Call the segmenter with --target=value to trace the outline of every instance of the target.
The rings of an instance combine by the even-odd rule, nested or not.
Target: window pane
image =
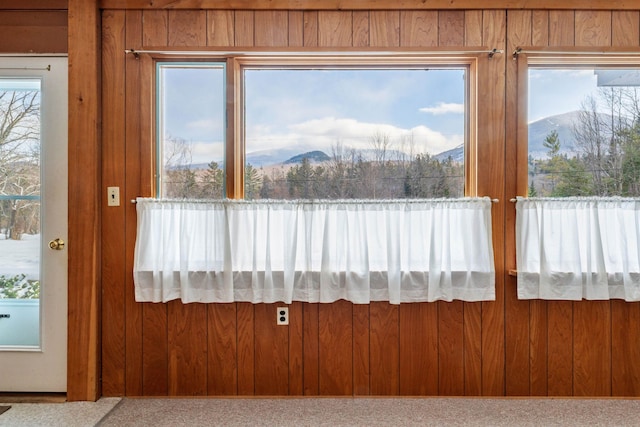
[[[244,70],[245,134],[246,165],[245,176],[245,198],[330,198],[351,198],[374,199],[418,197],[455,197],[464,195],[464,154],[466,111],[466,69],[295,69],[248,68]]]
[[[159,94],[158,101],[159,123],[158,134],[159,138],[158,163],[163,166],[160,172],[158,187],[161,196],[171,198],[220,198],[224,196],[224,183],[225,99],[225,76],[224,65],[211,63],[169,64],[158,65],[158,82]]]
[[[640,196],[640,128],[637,121],[640,116],[640,69],[531,68],[529,72],[529,161],[529,195],[561,197],[570,196]]]
[[[40,236],[41,232],[40,209],[41,172],[40,143],[41,81],[37,79],[0,78],[0,311],[12,318],[10,323],[0,320],[0,346],[38,346],[40,342],[39,316],[40,278]]]

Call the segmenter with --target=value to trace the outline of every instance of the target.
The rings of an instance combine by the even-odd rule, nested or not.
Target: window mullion
[[[242,82],[240,68],[238,62],[235,58],[230,58],[227,62],[227,86],[226,101],[227,105],[226,112],[226,151],[225,155],[226,171],[226,197],[233,199],[242,199],[244,196],[244,155],[243,108],[242,104],[243,94]]]

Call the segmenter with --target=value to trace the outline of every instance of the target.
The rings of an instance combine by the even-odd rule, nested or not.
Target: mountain
[[[454,148],[440,153],[434,156],[438,161],[444,161],[450,158],[455,162],[464,162],[464,144],[460,144],[460,145]]]
[[[553,130],[557,130],[561,145],[561,153],[571,153],[575,151],[575,139],[573,135],[573,125],[578,122],[580,113],[576,111],[546,117],[529,123],[528,134],[529,154],[535,158],[542,159],[546,158],[548,150],[544,146],[544,140]],[[301,163],[304,158],[308,158],[312,163],[330,160],[330,156],[319,150],[304,151],[306,147],[297,146],[289,148],[255,151],[247,154],[247,162],[256,167],[284,164],[294,164]],[[443,161],[451,157],[454,162],[464,162],[464,148],[462,144],[454,148],[435,155],[436,159]],[[372,160],[376,158],[374,150],[357,150],[356,154],[366,160]],[[401,153],[388,149],[387,158],[399,158]]]
[[[268,166],[270,165],[281,164],[291,158],[300,154],[301,147],[290,147],[292,148],[275,149],[255,151],[247,154],[246,157],[246,162],[256,167]]]
[[[325,161],[330,160],[329,156],[323,152],[318,150],[312,151],[296,155],[283,162],[285,164],[293,164],[302,163],[303,159],[308,159],[310,163],[316,163]]]
[[[578,122],[580,113],[576,111],[556,115],[547,117],[530,123],[528,127],[528,138],[529,154],[533,157],[539,159],[547,157],[548,149],[544,147],[544,140],[553,130],[557,131],[561,145],[560,153],[571,153],[575,151],[575,139],[573,133],[573,124]]]

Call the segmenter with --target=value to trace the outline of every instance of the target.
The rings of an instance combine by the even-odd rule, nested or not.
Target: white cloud
[[[437,106],[433,107],[428,107],[420,108],[419,111],[435,115],[450,114],[463,114],[465,110],[463,104],[453,103],[448,103],[440,102]]]
[[[207,119],[200,119],[202,120],[197,120],[186,123],[186,128],[192,131],[201,132],[212,133],[220,129],[220,125],[219,120]]]
[[[205,164],[214,161],[219,162],[223,159],[224,153],[224,144],[221,142],[192,142],[190,145],[192,159],[190,163],[197,164]]]
[[[247,151],[256,151],[262,149],[273,149],[296,146],[307,149],[319,149],[329,153],[338,141],[345,147],[357,149],[372,149],[372,137],[377,134],[381,134],[389,136],[392,145],[389,149],[408,151],[412,150],[414,154],[421,153],[436,154],[460,145],[464,140],[463,135],[446,135],[424,126],[419,126],[409,129],[402,128],[386,124],[360,122],[354,119],[343,119],[331,117],[327,117],[320,119],[313,119],[290,126],[290,132],[285,134],[250,134]],[[413,147],[409,147],[408,140],[413,140]],[[406,141],[403,147],[401,140]]]

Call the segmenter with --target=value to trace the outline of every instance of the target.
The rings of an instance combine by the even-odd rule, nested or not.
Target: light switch
[[[108,198],[108,206],[120,206],[120,200],[119,187],[109,187],[107,188]]]

